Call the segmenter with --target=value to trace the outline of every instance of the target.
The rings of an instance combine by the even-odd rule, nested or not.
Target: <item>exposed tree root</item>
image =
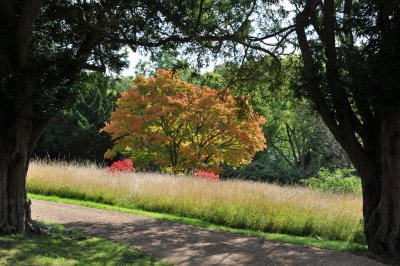
[[[48,234],[50,230],[50,229],[41,225],[32,219],[31,214],[31,201],[30,199],[26,199],[24,204],[25,212],[25,233],[38,234]]]

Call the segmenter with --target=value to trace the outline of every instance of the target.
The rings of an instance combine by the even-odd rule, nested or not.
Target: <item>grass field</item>
[[[184,217],[171,214],[147,211],[133,208],[128,208],[107,204],[75,199],[63,198],[56,196],[51,196],[29,193],[28,197],[34,199],[64,203],[78,205],[87,207],[119,212],[165,220],[171,221],[182,224],[186,224],[204,228],[222,231],[242,234],[287,243],[311,246],[319,248],[338,250],[348,252],[353,252],[361,254],[365,254],[367,250],[367,245],[352,242],[336,241],[323,239],[310,236],[296,236],[284,234],[263,232],[249,229],[239,229],[215,224],[205,221],[193,218]]]
[[[146,173],[113,175],[93,165],[81,166],[72,164],[56,163],[32,162],[28,172],[28,191],[33,193],[100,202],[128,208],[133,208],[179,215],[230,227],[247,229],[265,232],[273,232],[301,236],[317,236],[329,240],[335,240],[364,243],[361,221],[362,213],[361,198],[357,196],[324,193],[298,187],[284,187],[263,183],[239,181],[233,181],[213,182],[185,176],[176,176]]]
[[[0,236],[0,265],[8,265],[12,266],[25,265],[33,266],[38,265],[56,266],[61,265],[67,266],[72,265],[167,265],[155,261],[148,256],[141,252],[130,249],[127,245],[115,243],[106,239],[94,237],[87,237],[81,233],[75,231],[65,230],[61,225],[51,225],[51,233],[47,235],[32,235],[32,236],[20,234],[14,235]]]

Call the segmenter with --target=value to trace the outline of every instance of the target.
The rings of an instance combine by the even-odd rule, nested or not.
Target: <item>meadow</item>
[[[345,241],[364,244],[365,240],[362,231],[362,201],[360,196],[348,194],[338,194],[315,191],[304,187],[286,186],[264,183],[234,180],[222,181],[211,181],[189,176],[179,176],[151,173],[129,173],[113,174],[94,165],[82,165],[59,162],[51,162],[35,161],[30,164],[27,181],[28,192],[32,193],[99,202],[127,208],[135,208],[150,211],[175,214],[181,216],[195,218],[205,221],[234,228],[239,228],[267,232],[281,233],[298,236],[309,236],[332,240]]]

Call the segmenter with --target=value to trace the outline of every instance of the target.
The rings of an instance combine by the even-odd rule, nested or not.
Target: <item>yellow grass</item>
[[[363,242],[361,221],[362,215],[362,205],[361,198],[357,196],[324,193],[301,187],[280,186],[271,184],[245,181],[226,181],[218,182],[208,181],[193,177],[168,175],[149,173],[141,173],[113,175],[93,165],[82,166],[57,162],[44,163],[36,161],[30,164],[27,181],[29,192],[83,199],[148,210],[171,213],[189,217],[199,218],[211,222],[238,228],[245,228],[270,232],[276,232],[297,235],[317,235],[327,239]]]

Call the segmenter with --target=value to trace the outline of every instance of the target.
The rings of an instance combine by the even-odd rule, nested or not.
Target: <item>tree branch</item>
[[[282,33],[294,27],[293,25],[280,30],[270,35],[266,35],[260,38],[256,37],[249,37],[247,42],[240,37],[238,32],[222,35],[198,35],[194,34],[180,35],[175,34],[170,36],[153,41],[149,41],[141,39],[137,39],[121,38],[96,25],[89,22],[86,19],[84,10],[80,7],[68,7],[70,8],[58,9],[49,13],[48,16],[51,20],[55,20],[69,18],[77,18],[82,25],[90,31],[94,32],[99,35],[110,40],[110,41],[127,45],[131,47],[139,46],[148,47],[159,47],[169,43],[186,43],[190,41],[199,41],[197,42],[210,41],[222,42],[225,41],[233,41],[249,48],[261,51],[266,53],[279,62],[278,59],[274,53],[258,45],[251,44],[252,42],[275,36],[280,33]]]
[[[354,44],[354,39],[353,34],[351,30],[351,21],[353,4],[353,0],[345,0],[344,3],[344,9],[343,26],[343,30],[346,37],[346,41],[349,46],[353,46]]]
[[[16,23],[16,19],[15,10],[13,5],[13,1],[7,0],[0,0],[0,11],[1,9],[0,16],[0,24],[3,28],[3,26],[8,27]]]
[[[99,67],[99,65],[89,64],[85,64],[84,66],[83,64],[83,69],[90,70],[97,72],[104,73],[106,72],[106,67],[104,65],[100,65]]]
[[[295,147],[291,134],[291,129],[288,123],[285,123],[286,132],[288,137],[289,142],[292,152],[295,163],[299,162],[296,152]],[[294,139],[294,136],[293,137]]]
[[[288,31],[292,32],[295,31],[295,25],[290,25],[288,26],[283,28],[279,30],[269,34],[265,35],[261,37],[256,37],[250,36],[247,38],[251,41],[262,41],[271,38],[276,37],[276,36],[287,32]]]
[[[197,30],[200,24],[201,19],[203,14],[203,10],[204,0],[201,0],[199,6],[199,10],[198,15],[196,21],[195,27]]]
[[[337,56],[335,42],[336,44],[335,35],[335,13],[334,0],[326,0],[323,8],[324,16],[323,22],[324,26],[324,32],[325,40],[324,44],[325,48],[325,55],[327,59],[326,66],[326,77],[331,92],[334,105],[338,115],[339,121],[346,130],[348,135],[354,136],[354,130],[364,139],[366,139],[368,135],[365,129],[357,117],[352,109],[338,71],[337,62]]]
[[[305,75],[306,80],[309,93],[318,111],[325,123],[338,141],[350,156],[357,168],[365,158],[363,148],[353,134],[349,135],[348,131],[339,126],[335,120],[334,115],[330,110],[322,93],[319,86],[319,82],[315,74],[316,72],[313,65],[313,59],[308,41],[306,36],[305,29],[309,23],[309,19],[312,12],[315,12],[315,10],[320,3],[319,0],[309,1],[303,11],[298,14],[296,18],[296,33],[298,38],[299,44],[303,59]]]
[[[303,59],[304,67],[304,72],[310,96],[314,102],[318,111],[330,130],[335,134],[341,143],[345,143],[344,135],[343,130],[339,127],[334,119],[334,114],[330,111],[325,98],[320,91],[318,79],[315,75],[316,71],[313,65],[313,60],[309,44],[306,36],[305,29],[309,23],[309,19],[311,12],[313,12],[320,2],[319,0],[315,0],[308,3],[302,12],[297,15],[296,20],[296,32],[298,39],[299,44]]]
[[[27,1],[22,12],[17,30],[16,36],[17,42],[17,51],[18,55],[17,56],[19,64],[24,67],[28,64],[29,58],[29,46],[31,37],[33,30],[34,23],[38,15],[41,8],[44,4],[46,0],[30,0],[32,1]]]
[[[295,167],[295,163],[288,158],[281,149],[277,147],[274,143],[272,143],[272,142],[268,144],[274,149],[282,156],[284,160],[290,164],[291,166]]]

